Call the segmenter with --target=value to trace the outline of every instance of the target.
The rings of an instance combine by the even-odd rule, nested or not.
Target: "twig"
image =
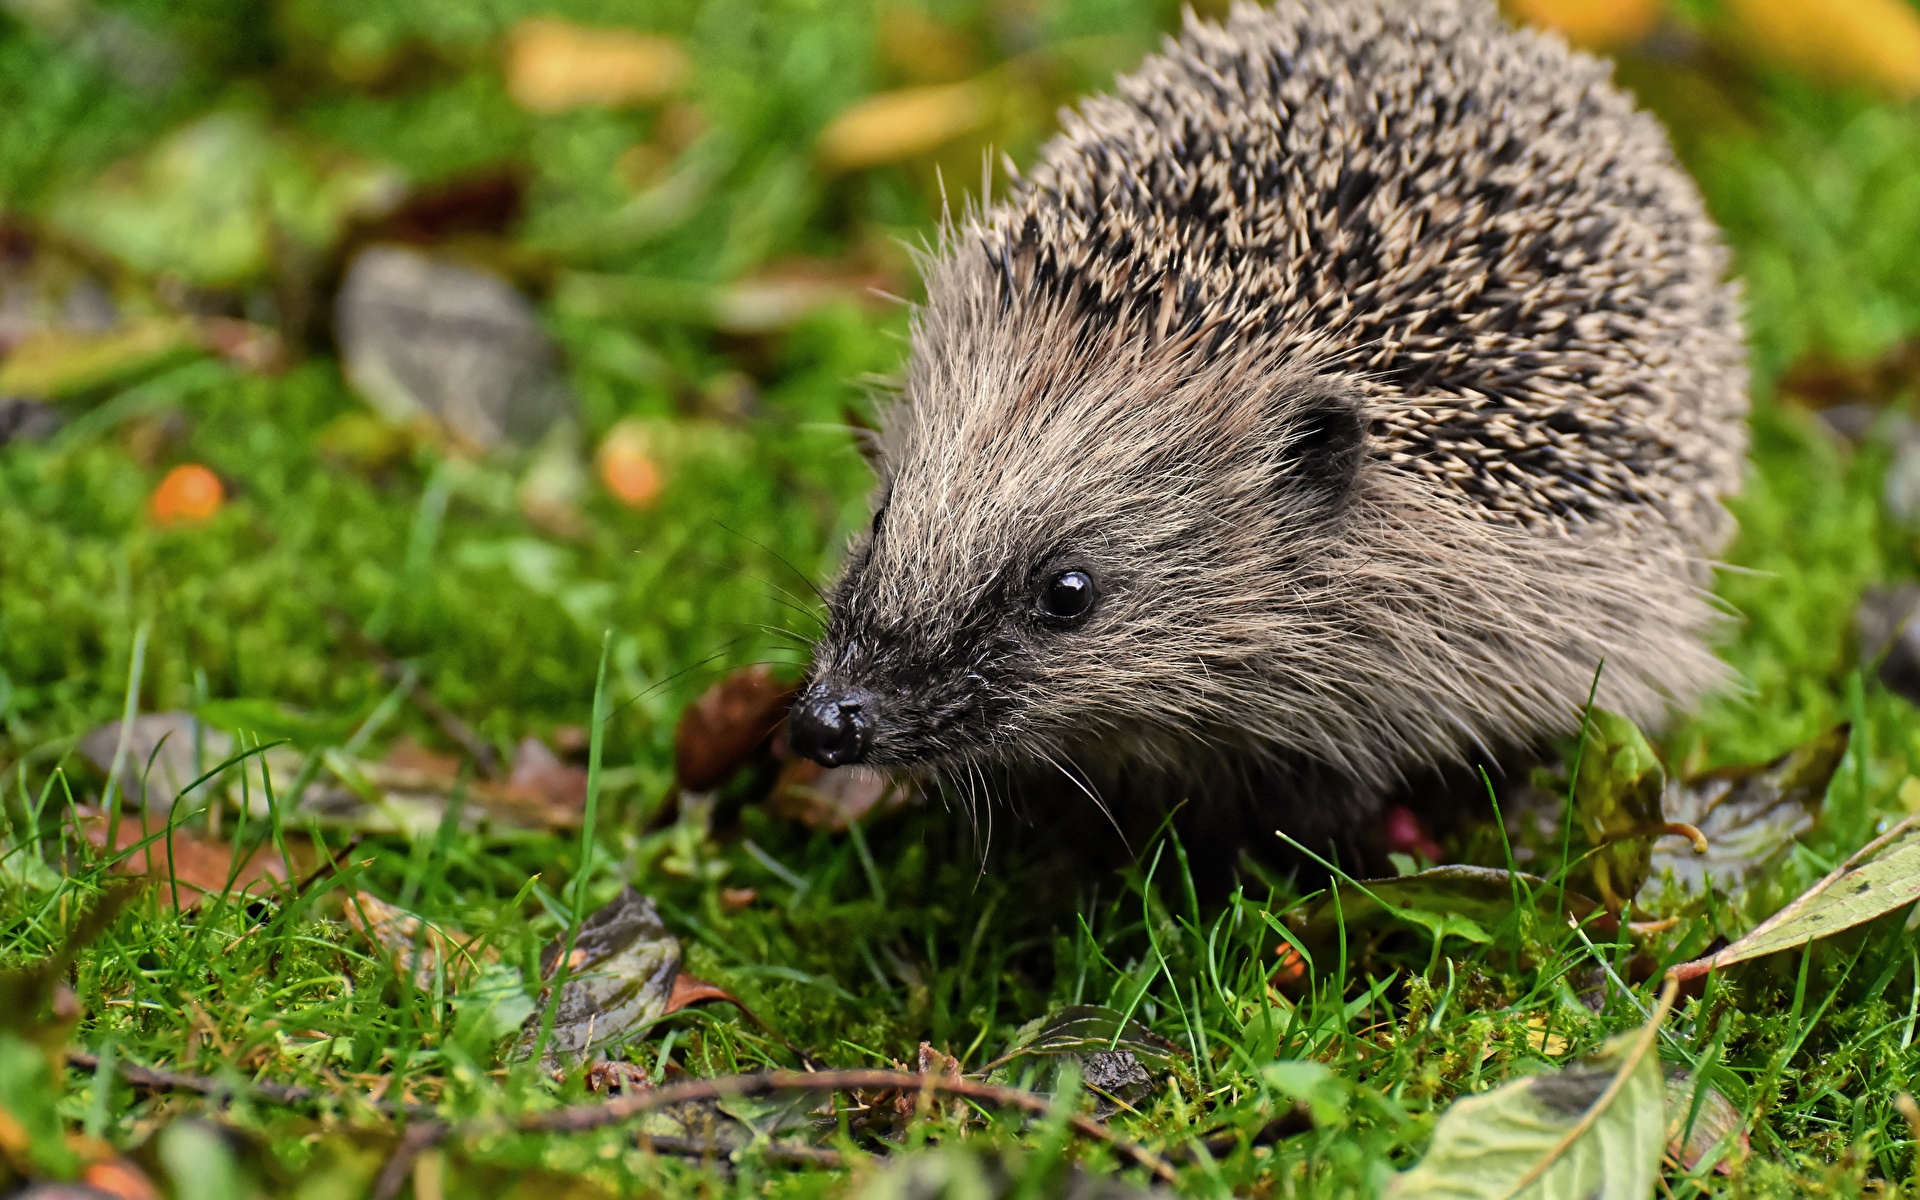
[[[447,1127],[443,1121],[431,1120],[410,1126],[392,1155],[385,1164],[369,1196],[369,1200],[396,1200],[415,1162],[420,1154],[438,1145],[446,1137]]]
[[[133,1085],[154,1092],[177,1091],[189,1092],[215,1099],[230,1099],[243,1094],[290,1106],[354,1099],[351,1095],[325,1092],[300,1086],[277,1083],[224,1079],[145,1066],[116,1057],[113,1072]],[[429,1115],[435,1110],[423,1105],[396,1105],[390,1102],[361,1098],[378,1111],[388,1114]],[[69,1066],[85,1071],[96,1071],[100,1065],[98,1056],[85,1051],[67,1050],[66,1059]]]
[[[725,1157],[738,1148],[707,1140],[669,1135],[656,1135],[641,1134],[639,1140],[641,1150],[670,1156],[696,1158]],[[834,1169],[845,1165],[844,1155],[834,1149],[791,1145],[769,1142],[759,1146],[757,1151],[769,1161],[785,1165],[812,1166]]]
[[[581,1105],[524,1116],[504,1127],[520,1132],[585,1132],[618,1124],[635,1116],[680,1104],[783,1092],[805,1091],[892,1090],[942,1093],[1044,1116],[1053,1111],[1055,1101],[1033,1092],[950,1076],[872,1069],[813,1072],[775,1071],[686,1081],[597,1104]],[[1077,1112],[1067,1119],[1080,1135],[1107,1145],[1116,1153],[1169,1183],[1176,1179],[1172,1168],[1154,1153],[1117,1137],[1108,1128]],[[500,1121],[471,1127],[473,1132],[503,1130]]]

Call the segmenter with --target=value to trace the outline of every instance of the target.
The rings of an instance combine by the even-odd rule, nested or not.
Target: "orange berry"
[[[218,477],[205,466],[198,464],[184,464],[170,470],[150,496],[148,507],[151,518],[161,525],[195,524],[206,521],[216,514],[225,501],[225,489]]]
[[[651,507],[665,486],[662,473],[649,454],[648,438],[643,428],[623,423],[610,431],[602,443],[597,458],[598,473],[605,486],[620,502],[630,508],[643,509]]]

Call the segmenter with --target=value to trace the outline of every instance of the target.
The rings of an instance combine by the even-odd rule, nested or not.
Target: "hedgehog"
[[[1709,643],[1725,615],[1709,591],[1744,459],[1747,380],[1739,297],[1724,244],[1656,121],[1613,84],[1609,67],[1547,33],[1510,28],[1486,0],[1282,0],[1269,8],[1238,4],[1221,23],[1195,18],[1108,94],[1084,101],[1002,199],[949,218],[920,257],[926,297],[914,312],[905,376],[872,437],[879,479],[870,527],[852,542],[788,725],[793,747],[827,767],[858,763],[943,781],[963,795],[1041,785],[1108,805],[1149,800],[1245,813],[1257,828],[1332,845],[1373,825],[1384,802],[1445,771],[1537,753],[1576,730],[1589,701],[1655,728],[1727,679]]]

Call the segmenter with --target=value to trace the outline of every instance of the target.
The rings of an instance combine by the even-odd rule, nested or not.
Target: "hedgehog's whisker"
[[[1071,772],[1043,747],[1036,747],[1035,752],[1076,786],[1091,800],[1112,826],[1130,855],[1132,850],[1129,840],[1108,805],[1093,786],[1084,769],[1062,748],[1060,752],[1075,769]]]

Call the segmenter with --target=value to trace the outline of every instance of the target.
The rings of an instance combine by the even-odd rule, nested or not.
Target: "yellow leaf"
[[[145,368],[192,345],[194,330],[188,322],[156,318],[136,321],[102,333],[84,333],[66,330],[49,330],[24,338],[0,363],[0,394],[55,397],[97,386]]]
[[[1574,45],[1590,49],[1605,49],[1629,45],[1640,41],[1652,31],[1666,7],[1665,0],[1508,0],[1507,6],[1513,16],[1526,23],[1559,32]]]
[[[1741,38],[1757,54],[1780,65],[1830,82],[1863,84],[1904,96],[1920,95],[1920,14],[1905,0],[1726,0],[1726,10]]]
[[[535,113],[553,113],[587,105],[622,106],[660,101],[677,89],[689,73],[690,63],[685,51],[670,38],[618,29],[588,27],[550,18],[529,18],[518,23],[507,38],[506,77],[508,92],[519,106]]]
[[[817,148],[822,163],[833,169],[850,170],[912,159],[984,124],[990,115],[990,93],[978,80],[961,83],[908,88],[874,95],[841,112],[821,133]]]

